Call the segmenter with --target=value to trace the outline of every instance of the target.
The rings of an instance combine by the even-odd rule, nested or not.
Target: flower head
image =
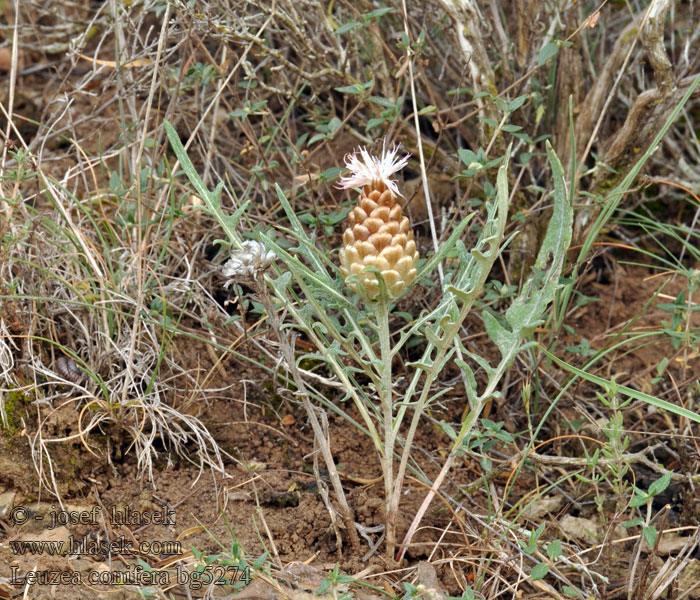
[[[350,287],[370,301],[375,301],[379,297],[380,289],[377,272],[381,275],[390,299],[398,297],[415,280],[418,252],[408,218],[403,215],[401,205],[396,202],[400,194],[397,185],[390,177],[407,163],[408,156],[396,159],[397,149],[384,150],[380,159],[372,156],[362,147],[359,159],[356,152],[346,158],[346,165],[352,172],[351,176],[341,179],[340,188],[361,187],[362,192],[357,204],[348,216],[349,224],[343,235],[343,246],[340,251],[341,271],[345,277],[355,275],[357,283],[351,282]]]
[[[222,274],[229,279],[223,284],[225,288],[229,286],[234,282],[239,281],[243,282],[254,279],[257,273],[261,272],[270,267],[277,257],[274,252],[265,250],[264,246],[258,241],[248,240],[241,243],[241,249],[232,251],[230,259],[225,263],[222,270]]]
[[[394,146],[391,150],[386,150],[386,139],[383,144],[382,153],[380,158],[371,155],[364,147],[359,149],[359,158],[357,151],[345,156],[345,165],[351,172],[350,176],[340,178],[338,187],[344,189],[356,187],[364,187],[380,181],[384,183],[393,196],[401,196],[395,181],[390,177],[396,172],[400,170],[407,164],[410,154],[397,159],[398,147]]]

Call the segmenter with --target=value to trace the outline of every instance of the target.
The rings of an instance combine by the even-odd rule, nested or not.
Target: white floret
[[[411,154],[407,154],[401,158],[397,158],[398,146],[394,146],[391,150],[386,150],[386,139],[383,145],[382,154],[380,158],[371,155],[364,147],[359,149],[359,156],[357,151],[345,156],[345,165],[351,172],[349,176],[341,177],[338,184],[339,188],[345,189],[370,185],[376,181],[382,181],[394,196],[402,196],[395,181],[391,176],[407,164]]]

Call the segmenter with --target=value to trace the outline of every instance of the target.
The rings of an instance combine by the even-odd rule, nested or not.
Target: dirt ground
[[[197,580],[177,586],[178,567],[192,562],[193,551],[215,556],[235,538],[251,557],[267,552],[276,564],[311,563],[320,573],[339,561],[344,573],[365,575],[381,573],[390,581],[399,580],[406,569],[390,570],[381,554],[371,551],[380,534],[366,533],[360,549],[352,549],[335,534],[313,472],[313,435],[301,407],[280,400],[269,377],[234,360],[225,360],[216,371],[203,348],[186,342],[177,352],[188,368],[205,373],[216,372],[218,394],[193,400],[188,409],[205,424],[224,453],[225,475],[204,469],[162,447],[150,482],[138,473],[136,458],[116,429],[105,432],[111,440],[109,460],[90,454],[78,438],[61,446],[54,456],[63,509],[54,498],[37,496],[38,480],[26,440],[32,428],[4,438],[5,451],[1,455],[4,488],[1,494],[5,540],[57,541],[64,540],[132,540],[134,544],[178,542],[180,553],[171,558],[165,553],[144,552],[118,558],[117,571],[134,572],[139,556],[156,569],[172,564],[165,587],[178,598],[187,587],[196,595]],[[660,285],[647,268],[621,265],[615,261],[605,283],[591,281],[582,291],[601,301],[587,304],[573,317],[578,329],[585,330],[593,348],[643,310],[643,303]],[[370,532],[383,522],[383,501],[379,462],[370,442],[340,417],[329,418],[331,444],[357,521]],[[612,362],[620,380],[641,390],[672,398],[674,390],[660,391],[649,383],[660,356],[671,357],[671,374],[681,382],[696,372],[698,358],[675,353],[668,344],[654,343],[629,352],[622,350]],[[407,556],[407,567],[459,548],[468,558],[471,545],[489,545],[489,537],[468,540],[455,524],[469,516],[457,516],[443,503],[434,505]],[[415,440],[419,465],[429,478],[437,475],[436,459],[449,450],[449,440],[436,421],[456,422],[464,408],[464,398],[456,387]],[[5,571],[17,567],[20,573],[45,570],[85,578],[108,568],[104,556],[18,556],[5,542],[0,550]],[[494,448],[498,468],[490,483],[500,495],[508,483],[513,503],[558,470],[543,464],[510,478],[520,456],[511,443]],[[599,437],[600,427],[585,401],[595,391],[582,384],[573,393],[574,400],[557,406],[560,415],[551,431],[543,431],[540,439],[555,438],[571,431],[565,424],[584,418],[579,433]],[[466,514],[481,512],[487,500],[480,485],[470,494],[463,493],[482,477],[478,462],[467,457],[453,472],[444,494],[458,499]],[[668,522],[680,528],[693,527],[700,517],[700,502],[693,490],[681,484],[673,484],[657,504],[668,504]],[[561,522],[566,515],[596,521],[596,510],[586,486],[569,480],[564,493],[570,502],[555,501],[543,509]],[[112,584],[77,587],[65,585],[50,588],[52,598],[133,598],[133,592],[118,593]],[[631,451],[650,443],[645,430],[665,415],[631,406],[628,414]],[[441,563],[437,568],[440,585],[450,595],[461,595],[460,583],[470,581],[471,569],[467,559],[459,565]],[[623,538],[611,556],[606,572],[613,582],[623,583],[635,541]],[[400,531],[404,531],[427,490],[417,479],[411,479],[401,500]],[[522,402],[515,390],[487,415],[515,431],[524,427],[512,410]],[[67,436],[78,430],[79,414],[72,405],[57,403],[50,417],[57,431]],[[121,524],[113,511],[127,515],[169,515],[167,524]],[[62,510],[90,515],[88,522],[59,526]],[[575,445],[558,440],[554,455],[577,455]],[[14,525],[9,511],[26,506],[27,524]],[[642,465],[633,473],[638,486],[655,479]],[[665,465],[682,471],[693,468],[697,454],[686,456],[687,464],[672,464],[666,455]],[[661,314],[650,310],[634,327],[648,328]],[[219,582],[212,597],[228,597],[233,588]],[[671,280],[663,292],[674,298],[679,285]],[[29,597],[50,597],[35,586]],[[250,594],[276,594],[263,588]],[[248,598],[244,590],[233,597]]]

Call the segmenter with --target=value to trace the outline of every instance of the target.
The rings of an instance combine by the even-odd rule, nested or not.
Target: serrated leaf
[[[168,121],[164,120],[164,128],[172,148],[182,167],[187,177],[205,204],[209,212],[221,225],[230,241],[235,247],[240,248],[240,237],[236,231],[236,224],[250,201],[246,201],[232,216],[225,215],[220,206],[220,195],[224,183],[218,185],[214,192],[210,192],[195,169],[185,150],[175,129]]]
[[[489,378],[494,373],[494,369],[489,363],[487,359],[480,355],[475,353],[470,352],[465,349],[461,350],[481,367]]]
[[[464,218],[454,230],[446,242],[442,243],[439,247],[438,252],[431,257],[424,265],[419,272],[416,279],[419,280],[427,276],[445,257],[457,243],[461,243],[461,247],[464,248],[464,245],[459,238],[464,229],[474,216],[475,212]]]
[[[554,210],[548,226],[546,234],[530,276],[521,291],[506,312],[506,320],[513,334],[509,336],[502,331],[503,327],[498,328],[493,325],[493,317],[489,323],[485,317],[485,324],[492,327],[493,334],[501,341],[499,348],[503,357],[512,360],[517,353],[521,341],[530,336],[541,322],[543,313],[554,297],[572,234],[573,212],[567,196],[562,165],[548,142],[546,142],[547,152],[552,170],[554,182]]]
[[[485,310],[480,314],[484,323],[485,329],[489,337],[497,346],[503,357],[506,356],[510,349],[520,341],[518,335],[502,326],[495,317],[489,311]]]
[[[292,275],[291,271],[284,271],[278,278],[272,279],[271,278],[270,283],[275,291],[279,294],[283,294],[287,287],[291,281]]]
[[[472,296],[469,291],[465,291],[456,287],[452,285],[447,285],[445,288],[446,291],[456,296],[465,302],[470,301]]]

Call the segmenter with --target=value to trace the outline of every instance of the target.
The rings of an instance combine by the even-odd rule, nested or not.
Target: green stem
[[[395,441],[393,418],[392,368],[389,323],[389,299],[382,293],[375,306],[380,346],[380,355],[382,363],[381,372],[381,383],[378,390],[381,407],[384,432],[383,454],[381,454],[382,469],[384,478],[385,490],[386,518],[386,542],[387,556],[392,557],[394,552],[395,544],[395,527],[396,515],[391,512],[393,489],[393,453]]]

